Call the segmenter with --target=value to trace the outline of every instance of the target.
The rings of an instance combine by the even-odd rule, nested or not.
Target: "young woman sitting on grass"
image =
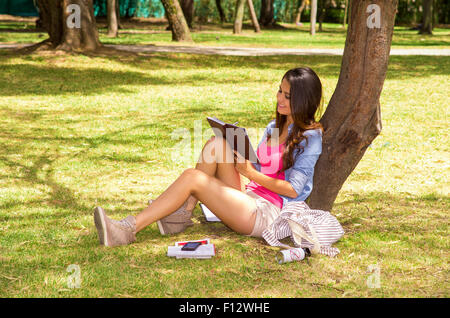
[[[276,118],[269,123],[257,148],[257,153],[260,163],[253,164],[232,150],[226,141],[222,138],[213,137],[205,143],[195,168],[186,169],[158,198],[150,202],[149,206],[135,216],[131,215],[120,221],[109,219],[101,207],[95,207],[94,219],[101,245],[114,246],[130,244],[136,240],[136,233],[156,221],[162,235],[182,232],[192,223],[191,218],[193,210],[199,200],[203,203],[230,228],[239,233],[255,237],[261,237],[262,233],[279,215],[283,204],[290,201],[305,201],[312,191],[314,167],[322,150],[322,125],[316,121],[315,116],[322,102],[322,86],[320,80],[314,71],[306,67],[289,70],[283,77],[277,95]],[[247,178],[251,181],[245,185],[242,176]]]

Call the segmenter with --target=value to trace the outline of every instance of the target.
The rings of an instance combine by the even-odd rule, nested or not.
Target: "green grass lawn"
[[[267,29],[258,34],[253,31],[250,24],[246,22],[242,35],[232,35],[232,24],[226,23],[221,26],[216,24],[196,25],[192,33],[193,45],[214,46],[263,47],[286,48],[343,48],[345,43],[346,30],[339,24],[324,23],[323,32],[318,33],[313,37],[309,35],[309,22],[300,27],[290,24],[281,24],[286,29]],[[166,45],[180,45],[171,41],[171,32],[165,30],[167,23],[150,23],[124,22],[118,38],[107,38],[104,24],[99,23],[100,39],[104,44],[143,44]],[[392,48],[448,48],[450,44],[450,29],[435,28],[433,36],[418,35],[417,32],[406,27],[396,27],[393,38]],[[38,42],[48,37],[45,32],[35,32],[34,23],[28,22],[14,22],[0,21],[0,43],[29,43]]]
[[[267,246],[262,239],[250,238],[236,234],[223,225],[206,223],[198,206],[195,211],[194,226],[177,235],[161,237],[155,223],[138,234],[136,244],[111,249],[99,246],[93,219],[93,208],[101,204],[115,220],[138,213],[150,198],[155,198],[174,181],[183,170],[194,165],[198,155],[195,151],[183,161],[173,161],[170,153],[182,139],[173,137],[176,128],[187,128],[193,135],[195,126],[201,124],[202,139],[192,142],[192,150],[198,149],[212,134],[205,116],[215,116],[253,129],[252,142],[258,142],[263,127],[272,119],[279,82],[286,69],[305,64],[316,70],[322,80],[327,105],[337,82],[341,58],[336,56],[268,57],[240,57],[158,54],[136,57],[97,57],[39,54],[16,56],[0,52],[0,297],[449,297],[449,241],[448,220],[449,206],[449,154],[448,121],[450,57],[392,56],[381,100],[383,129],[343,187],[332,210],[346,230],[345,236],[335,245],[341,252],[335,259],[316,254],[309,261],[279,265],[274,258],[277,249]],[[167,247],[177,240],[211,238],[217,249],[217,256],[209,260],[178,260],[166,257]],[[68,268],[73,263],[81,268],[81,288],[67,288]],[[367,270],[375,263],[380,270],[380,288],[369,288],[367,283],[372,274]]]

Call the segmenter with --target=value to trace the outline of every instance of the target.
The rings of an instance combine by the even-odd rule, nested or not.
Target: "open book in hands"
[[[227,141],[230,146],[232,150],[236,151],[243,157],[253,163],[259,163],[257,155],[252,146],[249,138],[245,128],[237,126],[233,124],[226,123],[214,117],[207,117],[207,119],[214,132],[217,137],[222,137]]]

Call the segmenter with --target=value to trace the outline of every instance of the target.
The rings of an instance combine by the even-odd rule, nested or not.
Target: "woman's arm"
[[[308,143],[302,153],[297,156],[288,180],[283,180],[270,177],[265,175],[254,168],[249,161],[242,158],[239,154],[235,152],[239,159],[235,166],[237,171],[241,174],[273,192],[291,198],[295,198],[302,193],[304,187],[309,177],[313,175],[315,165],[322,150],[322,139],[320,133],[312,133],[314,134],[309,136]]]
[[[285,180],[274,178],[267,176],[259,171],[255,169],[249,160],[245,159],[238,153],[234,150],[235,156],[235,168],[240,174],[264,187],[271,191],[281,195],[287,196],[293,198],[298,196],[291,183]]]
[[[271,191],[280,195],[286,196],[292,198],[296,198],[298,195],[292,186],[291,183],[285,180],[273,178],[265,175],[257,170],[251,170],[247,173],[248,175],[246,177]]]

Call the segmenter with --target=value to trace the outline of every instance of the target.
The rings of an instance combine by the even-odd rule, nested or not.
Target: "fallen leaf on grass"
[[[18,277],[15,277],[11,276],[1,275],[3,277],[9,280],[19,280],[22,278]]]
[[[134,298],[134,296],[126,294],[117,294],[116,296],[120,297],[129,298]]]
[[[395,244],[401,242],[399,241],[389,241],[391,242],[386,242],[386,244]]]

